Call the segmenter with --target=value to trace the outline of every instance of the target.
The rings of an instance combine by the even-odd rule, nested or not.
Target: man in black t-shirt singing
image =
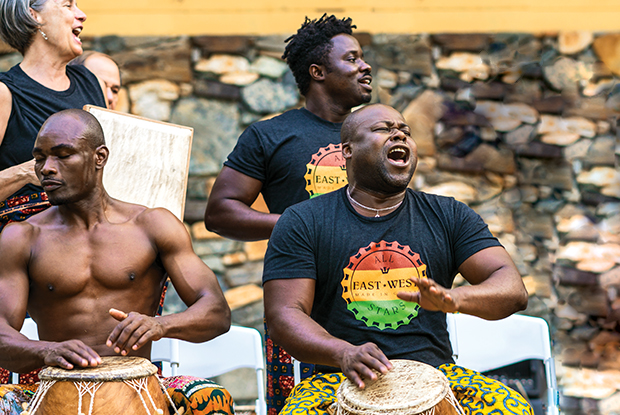
[[[275,226],[265,259],[264,276],[265,314],[273,339],[298,359],[315,364],[318,373],[296,385],[280,414],[309,413],[327,414],[335,401],[338,385],[346,377],[362,389],[364,382],[392,369],[389,359],[410,359],[433,365],[445,374],[456,397],[466,413],[508,413],[531,414],[531,408],[523,397],[499,382],[454,364],[447,330],[445,312],[459,312],[493,320],[504,318],[526,307],[528,296],[520,276],[512,260],[479,216],[466,205],[451,198],[411,191],[408,186],[417,165],[417,149],[409,127],[399,112],[385,105],[371,105],[355,112],[347,118],[342,127],[342,151],[346,164],[349,186],[288,208]],[[456,273],[461,274],[471,285],[451,289]]]
[[[290,37],[283,56],[293,73],[300,92],[305,98],[305,107],[288,111],[277,117],[250,125],[240,137],[235,148],[229,156],[213,187],[205,214],[205,222],[208,229],[228,238],[243,240],[268,239],[276,222],[287,207],[315,196],[335,190],[346,184],[345,166],[340,149],[340,127],[353,108],[371,100],[371,67],[364,60],[360,44],[352,35],[353,24],[350,18],[338,19],[334,16],[323,15],[320,19],[306,20],[296,34]],[[266,337],[267,373],[267,399],[269,415],[277,415],[293,384],[292,364],[288,355]],[[251,208],[260,192],[264,198],[270,213],[260,212]],[[312,369],[304,364],[302,377]]]

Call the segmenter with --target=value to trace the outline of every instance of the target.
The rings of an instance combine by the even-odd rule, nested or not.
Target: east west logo
[[[419,307],[417,303],[407,302],[398,298],[396,294],[400,291],[417,291],[417,287],[410,281],[409,277],[427,278],[425,265],[418,254],[414,252],[407,246],[392,242],[381,241],[372,243],[366,247],[360,249],[350,260],[349,264],[343,269],[344,277],[341,283],[343,290],[342,298],[347,302],[347,308],[355,315],[356,319],[363,321],[368,326],[383,330],[388,328],[395,329],[400,326],[408,324],[418,313]]]
[[[306,188],[311,198],[326,193],[336,190],[342,187],[347,183],[345,163],[341,150],[341,144],[331,144],[326,147],[320,148],[318,152],[312,156],[310,163],[308,163],[306,173],[304,177],[306,184]]]

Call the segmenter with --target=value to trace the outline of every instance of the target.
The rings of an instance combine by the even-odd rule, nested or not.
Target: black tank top
[[[3,140],[0,146],[0,170],[25,162],[32,159],[32,151],[37,134],[44,121],[51,115],[62,110],[72,108],[81,108],[87,104],[105,107],[106,103],[101,87],[97,79],[89,70],[82,66],[66,66],[66,73],[70,80],[70,87],[64,91],[54,91],[36,82],[23,71],[17,64],[6,73],[0,73],[0,81],[8,87],[12,95],[12,109]],[[10,197],[25,195],[42,191],[41,187],[28,184]]]

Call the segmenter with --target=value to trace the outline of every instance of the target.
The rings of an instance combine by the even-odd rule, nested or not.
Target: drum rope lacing
[[[459,414],[465,415],[465,413],[459,402],[455,396],[451,388],[448,391],[447,398],[449,403],[456,409]]]
[[[81,415],[84,415],[81,411],[82,405],[82,399],[87,393],[90,395],[90,399],[89,410],[88,414],[91,415],[93,410],[94,404],[94,396],[96,392],[104,382],[79,382],[74,384],[78,390],[78,407]]]
[[[174,410],[176,415],[181,415],[175,405],[167,390],[167,389],[164,385],[162,380],[160,377],[156,377],[159,382],[161,388],[164,392],[171,406]]]
[[[42,380],[37,391],[34,398],[29,404],[25,411],[22,412],[22,415],[33,415],[36,411],[41,403],[44,397],[47,392],[56,382],[55,380]]]
[[[147,386],[148,378],[123,380],[123,382],[132,388],[137,393],[141,400],[144,408],[148,415],[152,415],[145,400],[141,391],[145,391],[152,406],[157,414],[163,414],[163,409],[157,408],[153,399]],[[91,396],[88,415],[92,415],[95,393],[104,382],[78,382],[74,384],[78,392],[78,415],[85,415],[82,411],[82,399],[87,393]],[[56,382],[56,380],[42,380],[35,396],[22,415],[34,415],[38,409],[46,394],[49,390]],[[174,410],[176,415],[180,415],[175,405],[159,377],[157,377],[160,386]]]
[[[139,379],[124,380],[123,382],[129,386],[136,391],[141,400],[147,414],[150,415],[151,413],[145,400],[142,394],[142,391],[145,391],[147,396],[149,399],[152,406],[157,414],[162,415],[163,413],[163,409],[157,408],[149,391],[147,386],[148,378],[137,378]]]

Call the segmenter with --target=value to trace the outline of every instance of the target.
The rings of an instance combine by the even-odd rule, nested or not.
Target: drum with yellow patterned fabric
[[[443,373],[429,365],[411,360],[390,360],[394,368],[387,373],[379,376],[375,381],[365,380],[365,389],[360,389],[346,378],[340,386],[337,393],[338,402],[337,415],[438,415],[442,414],[451,415],[458,415],[464,413],[453,394],[448,381]]]

